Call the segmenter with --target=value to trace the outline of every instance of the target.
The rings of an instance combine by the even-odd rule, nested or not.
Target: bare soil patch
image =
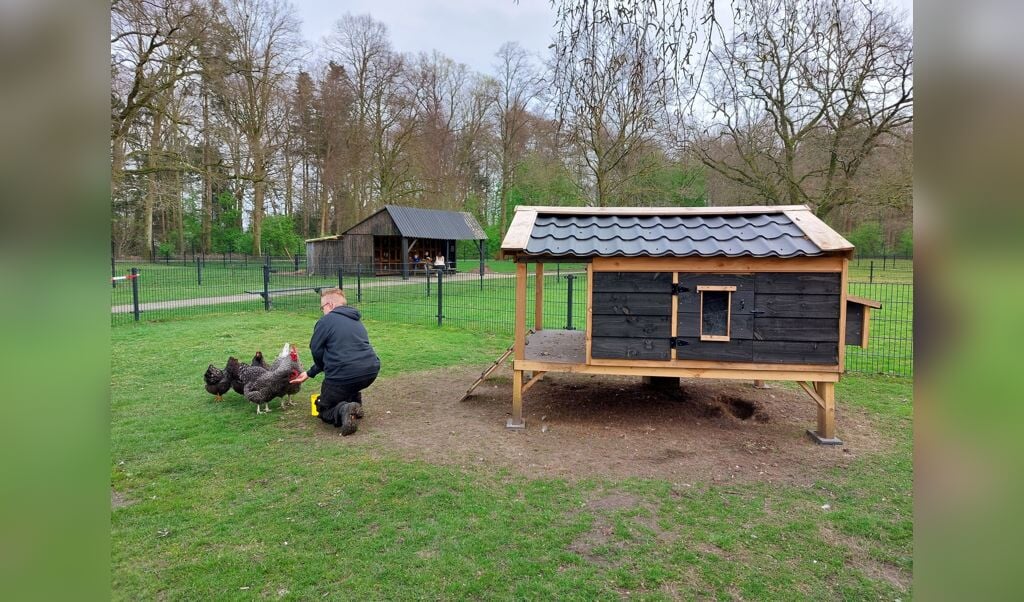
[[[808,486],[835,466],[843,466],[859,455],[890,449],[893,444],[876,429],[870,416],[837,400],[837,430],[845,445],[832,447],[815,445],[804,432],[816,425],[816,405],[803,391],[775,385],[767,389],[755,389],[752,382],[684,379],[680,388],[646,387],[635,377],[550,373],[527,392],[524,402],[525,431],[509,431],[504,427],[511,410],[511,372],[502,366],[465,401],[457,401],[479,374],[479,368],[460,368],[411,374],[380,380],[364,392],[366,416],[352,440],[375,444],[406,457],[447,465],[503,467],[531,476],[578,478],[659,478],[682,482],[780,482]],[[337,430],[318,423],[318,434],[337,438]]]
[[[132,505],[137,501],[129,498],[125,494],[111,489],[111,509],[114,510]]]
[[[848,565],[856,568],[871,580],[886,581],[899,590],[907,592],[912,581],[912,575],[900,567],[876,559],[871,557],[868,549],[869,543],[865,540],[824,527],[820,527],[823,539],[832,546],[837,546],[846,550],[846,561]]]

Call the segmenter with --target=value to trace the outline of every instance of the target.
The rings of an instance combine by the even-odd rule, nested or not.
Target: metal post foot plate
[[[515,418],[509,417],[506,424],[507,429],[512,430],[525,430],[525,420],[521,418],[517,421]]]
[[[829,446],[843,445],[843,441],[835,437],[831,438],[824,438],[820,436],[817,432],[811,430],[807,430],[807,434],[817,443],[823,445],[831,445]]]

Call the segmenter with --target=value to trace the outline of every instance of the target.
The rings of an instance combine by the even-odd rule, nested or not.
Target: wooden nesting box
[[[508,427],[522,429],[522,394],[546,372],[553,371],[668,377],[690,377],[798,381],[818,405],[818,430],[811,433],[822,443],[836,443],[834,419],[834,384],[843,372],[845,345],[867,345],[870,309],[881,307],[877,302],[847,295],[847,268],[854,247],[803,206],[693,208],[592,208],[518,207],[501,249],[518,262],[512,417]],[[584,331],[545,330],[542,323],[543,264],[566,261],[587,263],[587,325]],[[533,331],[527,339],[526,298],[528,263],[536,263],[536,304]],[[524,382],[526,371],[534,376]]]

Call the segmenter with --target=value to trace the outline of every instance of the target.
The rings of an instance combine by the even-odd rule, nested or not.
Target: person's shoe
[[[356,413],[359,408],[359,404],[352,402],[347,402],[341,409],[342,413],[341,436],[347,436],[356,432],[357,428],[356,420],[357,418]]]

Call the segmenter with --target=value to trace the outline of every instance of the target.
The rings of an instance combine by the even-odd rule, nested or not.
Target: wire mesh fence
[[[416,266],[405,276],[394,270],[379,270],[374,265],[342,264],[326,269],[308,270],[304,258],[205,257],[147,263],[112,262],[112,324],[120,324],[245,311],[289,311],[319,316],[319,290],[335,286],[344,289],[349,304],[359,308],[367,319],[410,324],[444,326],[511,336],[514,330],[516,277],[509,264],[488,266],[482,274],[477,263],[464,263],[462,270],[437,270],[430,266]],[[868,348],[846,347],[847,371],[913,376],[913,287],[911,274],[905,281],[864,280],[851,278],[848,293],[880,301],[883,308],[872,311]],[[581,330],[586,327],[587,281],[584,265],[557,264],[545,266],[542,291],[543,327]],[[531,265],[527,285],[527,324],[533,325],[538,278]]]

